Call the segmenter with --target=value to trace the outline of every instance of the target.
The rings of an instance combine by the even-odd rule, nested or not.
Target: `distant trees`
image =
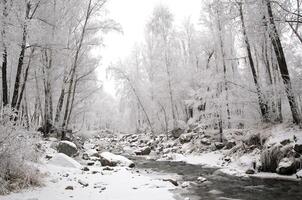
[[[42,126],[45,134],[49,133],[54,125],[59,129],[64,130],[68,129],[72,120],[73,112],[80,108],[87,99],[85,96],[90,95],[102,86],[97,83],[97,78],[93,75],[98,64],[96,60],[90,56],[91,49],[102,41],[93,36],[97,34],[106,33],[112,30],[119,30],[118,24],[102,15],[105,9],[106,0],[91,0],[79,1],[73,0],[69,1],[45,0],[24,0],[20,1],[10,0],[3,0],[0,7],[1,11],[1,44],[2,82],[2,107],[10,107],[18,114],[18,118],[28,120],[27,126],[33,127]],[[77,101],[82,99],[82,105]],[[81,85],[85,85],[84,91]]]
[[[301,124],[301,96],[302,92],[300,88],[302,77],[299,69],[300,53],[300,42],[301,6],[299,1],[282,1],[258,0],[254,1],[236,0],[214,0],[203,2],[201,20],[201,27],[197,27],[187,20],[183,23],[183,27],[178,28],[174,26],[172,14],[163,6],[156,7],[152,16],[146,27],[146,38],[139,48],[140,57],[131,56],[125,61],[121,63],[116,63],[115,68],[122,67],[132,79],[132,83],[141,97],[140,101],[145,105],[146,115],[136,115],[136,121],[147,122],[147,115],[151,123],[145,123],[141,125],[153,126],[154,130],[166,132],[176,127],[176,121],[198,121],[205,128],[220,129],[221,133],[225,128],[240,128],[252,126],[261,123],[279,123],[290,120],[287,116],[291,114],[294,124]],[[121,90],[120,95],[131,99],[134,104],[139,100],[131,93]],[[130,60],[138,60],[139,65],[131,64]],[[136,112],[143,108],[138,107],[129,112]],[[125,107],[124,99],[121,97],[121,105]],[[293,33],[294,38],[285,37]],[[118,79],[118,84],[125,84]],[[134,75],[139,71],[139,76]]]

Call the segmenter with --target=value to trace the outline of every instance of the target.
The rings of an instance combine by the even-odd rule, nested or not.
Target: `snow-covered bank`
[[[105,171],[100,168],[92,168],[90,172],[83,172],[80,170],[69,168],[46,165],[44,169],[48,170],[49,176],[48,176],[44,187],[27,190],[20,193],[16,193],[6,196],[2,196],[0,200],[64,200],[68,199],[81,200],[93,200],[97,199],[116,200],[139,200],[143,199],[150,200],[158,199],[167,200],[173,200],[173,194],[169,190],[174,188],[172,184],[154,178],[141,175],[125,168],[118,168],[113,171]]]
[[[283,124],[266,128],[245,131],[243,136],[242,134],[237,137],[232,137],[232,131],[230,130],[224,134],[225,140],[224,145],[219,150],[216,144],[217,142],[208,142],[208,148],[200,151],[196,152],[197,147],[202,148],[198,142],[197,145],[192,136],[190,140],[180,146],[179,149],[188,153],[174,153],[171,151],[163,154],[159,160],[180,161],[195,165],[201,165],[202,167],[219,168],[218,172],[234,176],[264,178],[284,180],[301,180],[301,175],[302,171],[298,170],[302,168],[301,161],[301,156],[300,152],[302,137],[302,131],[297,127]],[[273,165],[266,162],[276,162],[276,170],[278,174],[271,172],[263,172],[263,165]],[[227,144],[230,141],[235,144],[230,148],[228,148]],[[286,171],[293,170],[292,174],[285,174]],[[211,141],[210,137],[208,137],[204,134],[207,141]],[[269,156],[265,155],[265,151],[269,151]],[[173,148],[177,147],[175,139]],[[187,151],[193,149],[193,152]],[[281,168],[283,168],[283,174]]]
[[[45,150],[45,158],[42,159],[40,164],[33,164],[39,169],[41,173],[45,175],[44,182],[42,187],[29,189],[16,193],[12,193],[9,195],[0,197],[1,200],[64,200],[68,199],[79,200],[94,200],[98,199],[115,200],[142,200],[140,199],[174,200],[174,195],[171,190],[175,189],[175,186],[169,182],[164,181],[162,176],[160,176],[150,173],[142,173],[136,169],[128,168],[128,165],[120,164],[120,160],[124,162],[133,162],[123,157],[106,152],[100,155],[102,156],[107,156],[110,161],[113,160],[118,162],[118,166],[113,167],[103,166],[101,165],[100,161],[96,161],[92,166],[87,166],[83,159],[77,158],[78,161],[62,153],[58,153],[53,149],[51,147],[55,141],[52,140],[43,142],[42,145]]]

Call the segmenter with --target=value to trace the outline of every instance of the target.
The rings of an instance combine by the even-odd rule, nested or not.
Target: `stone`
[[[294,149],[297,153],[302,154],[302,143],[298,142],[296,142],[294,146]]]
[[[209,139],[205,138],[202,138],[201,141],[202,144],[207,145],[211,145],[211,141],[210,143]]]
[[[181,144],[187,143],[191,141],[193,137],[193,134],[189,133],[185,134],[180,135],[179,140]]]
[[[72,186],[68,186],[64,189],[67,190],[74,190],[74,187]]]
[[[284,146],[292,142],[291,141],[290,139],[286,139],[280,142],[280,144],[282,144]]]
[[[190,183],[188,182],[183,182],[181,185],[182,188],[188,188],[190,185]]]
[[[71,142],[67,141],[60,141],[57,147],[57,149],[59,153],[63,153],[68,156],[71,157],[75,156],[77,154],[78,150],[75,144]]]
[[[139,149],[134,152],[136,155],[149,155],[151,152],[151,148],[147,146],[148,147],[144,147]]]
[[[110,167],[106,167],[102,169],[105,171],[114,171],[114,169]]]
[[[84,160],[89,160],[89,157],[87,153],[83,153],[82,158]]]
[[[207,181],[207,179],[203,177],[198,177],[197,180],[197,182],[202,183],[206,181]]]
[[[163,181],[169,182],[173,184],[174,186],[178,186],[178,182],[176,180],[170,179],[163,179]]]
[[[247,169],[245,173],[249,175],[255,174],[255,170],[253,169],[248,169],[248,171]]]
[[[87,167],[85,167],[81,170],[86,171],[88,171],[91,170]]]
[[[171,131],[172,137],[177,138],[178,138],[182,135],[180,134],[183,134],[185,130],[180,128],[176,128]]]
[[[229,162],[231,162],[231,157],[227,156],[225,156],[224,159],[224,161]]]
[[[96,163],[94,162],[88,162],[87,164],[88,166],[92,166]]]
[[[84,187],[87,187],[89,184],[86,182],[80,179],[79,178],[78,183]]]
[[[296,173],[296,169],[294,159],[287,158],[283,158],[279,163],[276,171],[277,171],[278,174],[283,175],[291,175],[295,173]]]
[[[123,156],[117,155],[108,152],[104,152],[100,154],[100,161],[103,167],[104,166],[108,166],[112,167],[119,166],[123,166],[132,168],[136,165],[132,161]]]
[[[221,142],[215,142],[214,144],[217,150],[221,150],[225,145]]]
[[[226,149],[232,149],[235,145],[236,147],[236,142],[234,140],[230,140],[229,142],[228,140],[225,146]]]
[[[296,173],[296,177],[299,179],[302,179],[302,170],[301,170]]]

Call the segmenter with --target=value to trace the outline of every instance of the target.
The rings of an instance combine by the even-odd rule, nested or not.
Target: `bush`
[[[39,185],[39,173],[37,173],[37,169],[33,167],[33,162],[37,162],[39,156],[36,145],[39,140],[39,136],[35,133],[31,133],[25,130],[16,124],[22,124],[16,121],[16,117],[14,113],[7,109],[1,114],[0,123],[0,194],[6,194],[12,191],[18,190],[32,185]]]

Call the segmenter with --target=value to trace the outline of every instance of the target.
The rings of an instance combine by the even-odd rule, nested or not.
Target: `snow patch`
[[[82,167],[81,164],[80,164],[72,158],[62,153],[58,153],[50,160],[49,160],[48,164],[49,164],[62,167],[71,168],[75,168],[80,169]]]

